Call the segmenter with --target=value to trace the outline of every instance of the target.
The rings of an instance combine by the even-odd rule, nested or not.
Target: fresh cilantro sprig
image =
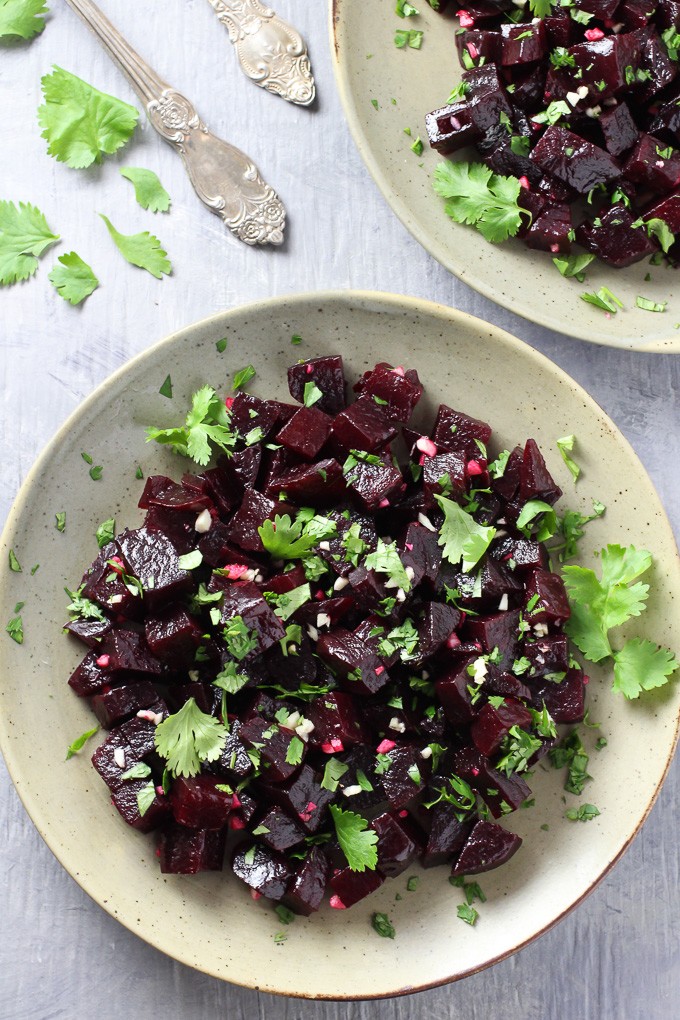
[[[477,564],[488,548],[496,532],[496,528],[479,525],[472,516],[453,501],[443,496],[434,494],[436,499],[444,513],[445,517],[439,532],[439,545],[443,546],[443,555],[451,563],[456,565],[462,562],[462,570],[467,573]]]
[[[46,25],[43,16],[48,10],[45,0],[0,0],[0,39],[15,37],[29,40],[41,33]]]
[[[202,762],[211,762],[219,758],[227,739],[227,730],[216,718],[200,711],[193,697],[189,699],[177,713],[169,716],[156,727],[154,737],[156,749],[161,757],[166,760],[166,768],[175,776],[191,777],[199,774]]]
[[[140,114],[135,108],[111,95],[101,92],[86,82],[60,67],[54,66],[52,73],[43,77],[41,83],[44,102],[38,109],[38,119],[43,131],[42,136],[48,143],[48,154],[74,168],[85,168],[96,162],[101,162],[102,156],[114,153],[128,142],[134,131]]]
[[[147,440],[169,445],[177,452],[192,459],[201,466],[207,465],[211,456],[211,444],[228,453],[235,444],[236,438],[229,424],[229,415],[223,402],[216,394],[212,387],[204,386],[193,395],[191,408],[183,426],[167,429],[147,428]]]
[[[71,600],[70,604],[67,606],[67,610],[73,620],[78,619],[91,619],[106,623],[107,618],[99,606],[81,594],[85,585],[82,585],[75,593],[67,588],[64,589]]]
[[[434,173],[434,191],[446,200],[445,211],[456,222],[475,226],[488,242],[499,243],[516,234],[521,225],[522,215],[531,216],[517,202],[522,187],[516,178],[494,174],[491,169],[480,163],[452,162],[447,160],[438,164]]]
[[[326,518],[315,518],[305,521],[304,516],[292,521],[288,514],[274,516],[274,521],[267,520],[257,529],[264,548],[274,559],[287,560],[303,558],[315,548],[320,540],[333,534],[336,529],[335,524]],[[320,521],[325,522],[321,528],[317,526]]]
[[[59,240],[59,235],[52,232],[42,212],[34,206],[20,202],[18,208],[13,202],[2,200],[0,204],[0,286],[13,284],[27,279],[35,273],[38,267],[38,259],[47,248]]]
[[[559,552],[559,561],[564,562],[576,555],[578,543],[583,536],[585,525],[602,516],[606,509],[605,505],[597,500],[593,500],[592,514],[583,514],[579,511],[567,509],[561,518],[557,517],[558,531],[560,536],[564,541],[558,545],[552,546],[553,550]]]
[[[374,870],[377,866],[377,849],[378,835],[374,830],[369,828],[368,823],[363,817],[353,812],[342,809],[332,803],[329,808],[332,816],[339,845],[352,871],[362,872],[366,870]]]
[[[99,285],[99,281],[90,266],[75,252],[71,252],[58,257],[58,263],[49,274],[48,278],[62,298],[74,306],[81,303],[96,290]]]

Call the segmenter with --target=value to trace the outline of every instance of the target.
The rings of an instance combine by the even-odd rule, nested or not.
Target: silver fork
[[[87,24],[122,71],[143,103],[152,126],[181,156],[192,184],[201,201],[213,212],[221,216],[229,230],[239,239],[249,245],[282,244],[285,225],[285,209],[274,190],[264,181],[252,160],[240,150],[210,132],[189,100],[161,79],[132,48],[91,0],[65,0]]]
[[[315,97],[315,85],[305,44],[299,32],[259,0],[208,0],[220,21],[228,29],[230,40],[235,46],[238,60],[244,73],[259,86],[291,102],[304,106],[310,105]]]

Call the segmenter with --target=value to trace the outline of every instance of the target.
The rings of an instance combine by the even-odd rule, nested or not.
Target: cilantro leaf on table
[[[193,394],[191,408],[187,415],[184,426],[166,429],[147,427],[147,442],[152,441],[171,446],[177,453],[192,459],[201,466],[207,466],[211,456],[211,443],[224,452],[228,452],[235,445],[236,437],[229,425],[229,415],[223,402],[216,394],[213,388],[206,385]]]
[[[108,94],[101,92],[83,80],[55,65],[52,73],[44,76],[41,83],[45,103],[38,108],[38,120],[43,129],[42,136],[48,143],[48,154],[74,168],[85,168],[101,160],[103,155],[112,154],[128,142],[133,133],[139,117],[138,111],[132,106]]]
[[[9,37],[17,37],[28,40],[41,33],[46,25],[42,17],[48,10],[45,0],[0,0],[0,38]]]
[[[578,566],[564,566],[563,577],[572,608],[572,616],[564,627],[570,637],[587,658],[596,663],[613,654],[608,637],[609,629],[621,625],[634,616],[639,616],[643,610],[650,586],[641,582],[631,583],[651,567],[651,554],[644,550],[637,550],[633,545],[626,548],[616,545],[610,545],[601,552],[602,577],[600,582],[592,570]]]
[[[434,174],[434,191],[446,200],[445,212],[455,221],[476,226],[488,242],[499,243],[516,234],[521,224],[522,209],[517,202],[521,186],[516,179],[494,174],[491,169],[480,163],[453,162],[446,160],[437,165]]]
[[[0,204],[0,285],[10,285],[28,278],[35,273],[38,267],[38,259],[50,245],[59,240],[59,235],[52,233],[43,214],[35,206],[20,202],[18,208],[13,202],[2,200]]]
[[[193,777],[200,772],[201,763],[215,761],[220,755],[227,740],[227,730],[216,718],[200,711],[193,697],[189,699],[177,713],[169,716],[156,727],[154,738],[157,752],[166,760],[166,768],[175,776]]]
[[[136,200],[143,209],[153,212],[168,212],[171,202],[170,196],[163,186],[158,176],[152,171],[144,168],[126,167],[120,167],[120,174],[132,183],[134,187]]]
[[[58,257],[59,265],[55,266],[48,277],[60,296],[73,305],[77,305],[84,301],[99,285],[99,281],[89,265],[84,262],[76,252],[71,252]]]
[[[303,533],[303,522],[299,519],[293,522],[288,514],[274,516],[274,521],[267,520],[257,529],[264,548],[275,559],[295,559],[302,558],[316,546],[318,541],[317,536]]]
[[[126,260],[133,265],[146,270],[159,280],[163,274],[168,275],[172,272],[172,266],[167,257],[167,252],[162,249],[160,240],[153,235],[146,231],[131,235],[125,235],[119,232],[105,215],[100,214],[106,225],[110,235],[118,249]]]
[[[642,692],[663,686],[680,665],[676,657],[667,649],[658,646],[648,640],[635,638],[626,642],[622,649],[614,654],[614,676],[613,689],[629,699],[637,699]]]
[[[368,822],[361,816],[353,812],[341,809],[332,803],[329,808],[332,816],[338,841],[349,866],[352,871],[362,872],[366,870],[375,870],[377,863],[377,848],[378,836],[376,832],[368,827]]]
[[[479,525],[472,516],[453,501],[443,496],[434,495],[445,515],[439,534],[439,545],[443,546],[443,555],[451,563],[456,565],[462,561],[462,570],[467,573],[476,565],[488,548],[496,532],[496,528]]]

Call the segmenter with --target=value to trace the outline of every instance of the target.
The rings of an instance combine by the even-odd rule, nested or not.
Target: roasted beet
[[[159,859],[161,872],[165,874],[194,874],[204,871],[222,871],[225,843],[225,834],[223,830],[191,830],[178,825],[171,825],[160,832],[159,839]]]
[[[472,830],[452,870],[452,876],[477,874],[494,869],[511,858],[521,846],[522,840],[518,835],[511,833],[497,824],[485,821],[478,821]]]
[[[302,403],[304,399],[304,391],[307,384],[312,383],[321,391],[322,395],[316,405],[320,411],[333,415],[338,414],[345,406],[345,392],[346,384],[344,375],[342,357],[338,355],[329,355],[297,363],[288,369],[288,385],[292,397]]]

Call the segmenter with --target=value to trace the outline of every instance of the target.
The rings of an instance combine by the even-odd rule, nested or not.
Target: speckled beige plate
[[[680,289],[677,272],[663,267],[650,267],[646,260],[625,270],[590,266],[585,283],[562,279],[546,252],[530,252],[522,242],[513,240],[498,246],[489,245],[475,229],[453,223],[444,213],[444,202],[432,190],[432,174],[441,157],[427,143],[424,121],[425,113],[445,104],[453,86],[462,79],[455,47],[456,3],[449,4],[450,13],[441,16],[432,10],[427,0],[416,3],[420,16],[402,20],[394,14],[395,0],[329,0],[331,41],[337,83],[352,134],[366,165],[395,213],[417,240],[444,266],[474,289],[506,308],[534,322],[593,343],[654,352],[680,352]],[[580,299],[580,293],[597,291],[603,284],[609,287],[626,307],[611,317]],[[423,29],[422,50],[397,49],[393,42],[395,29]],[[635,308],[637,295],[659,302],[668,301],[666,313],[654,313]],[[409,150],[416,136],[421,136],[426,144],[421,158]]]
[[[311,920],[300,918],[286,930],[286,944],[275,945],[274,934],[282,928],[269,904],[254,901],[229,873],[189,877],[160,876],[152,840],[124,826],[88,759],[96,740],[80,756],[64,762],[66,745],[92,725],[92,715],[65,683],[83,651],[60,631],[65,615],[64,585],[74,586],[97,551],[93,531],[114,513],[120,528],[142,522],[136,505],[143,484],[134,471],[181,474],[187,464],[158,446],[144,444],[146,424],[171,425],[182,419],[192,391],[207,381],[224,389],[233,372],[251,361],[259,371],[251,387],[258,394],[286,399],[285,367],[299,358],[341,351],[351,380],[378,359],[416,365],[428,390],[421,418],[441,400],[491,419],[499,448],[533,436],[540,442],[571,506],[589,509],[593,496],[608,504],[607,517],[589,526],[583,559],[609,540],[649,547],[656,556],[651,604],[635,630],[679,649],[680,629],[676,598],[680,589],[674,542],[660,502],[630,446],[582,389],[543,356],[503,332],[465,314],[417,300],[369,293],[322,294],[280,299],[228,312],[180,331],[126,365],[99,388],[64,425],[33,468],[13,508],[1,544],[0,621],[8,620],[17,601],[24,601],[25,644],[19,647],[1,633],[0,739],[13,780],[37,828],[62,864],[99,904],[145,940],[188,965],[240,984],[292,995],[335,998],[395,995],[459,978],[512,953],[546,929],[583,898],[624,850],[649,810],[667,768],[675,743],[680,684],[634,705],[610,694],[609,679],[596,669],[590,686],[591,716],[600,722],[609,746],[591,762],[594,779],[583,797],[601,808],[601,816],[586,825],[565,821],[560,774],[538,770],[535,777],[536,807],[517,813],[507,824],[525,837],[525,845],[507,866],[480,879],[487,898],[474,930],[455,917],[461,891],[450,886],[445,868],[422,872],[417,867],[344,914],[325,908]],[[583,475],[576,490],[554,446],[555,437],[575,432]],[[394,941],[377,937],[369,923],[374,910],[388,912],[398,932]],[[90,481],[84,449],[104,468],[100,482]],[[8,548],[15,548],[24,572],[8,572]],[[169,372],[175,389],[172,402],[158,393]],[[67,511],[66,532],[55,530],[56,511]],[[405,892],[409,874],[420,874],[417,892]],[[214,342],[227,336],[227,352],[219,355]],[[302,346],[290,346],[295,333],[303,336]]]

